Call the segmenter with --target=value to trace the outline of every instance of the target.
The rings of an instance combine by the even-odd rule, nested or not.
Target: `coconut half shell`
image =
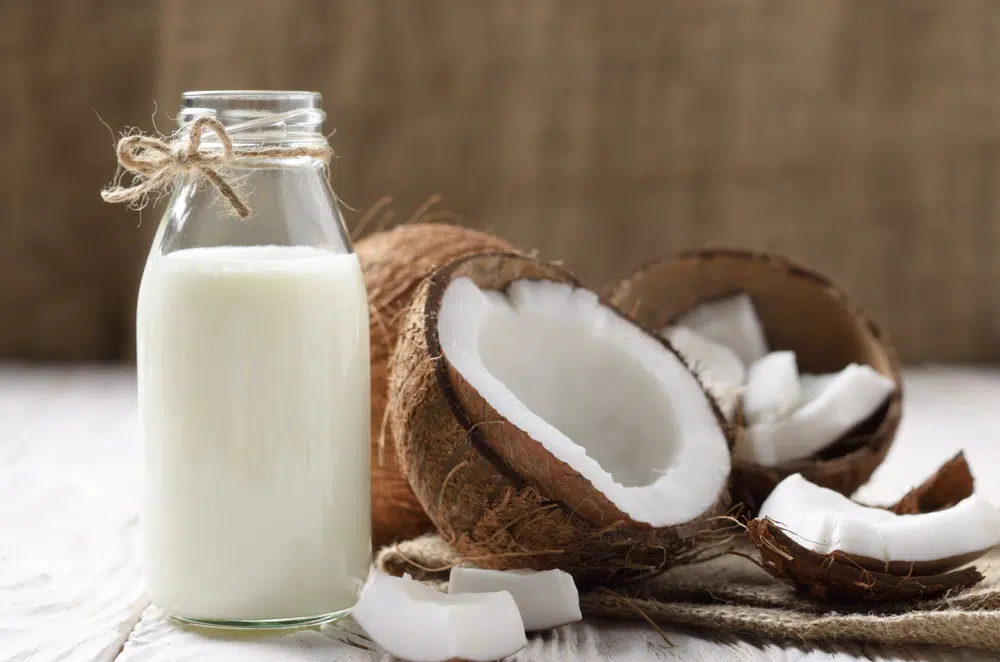
[[[733,250],[705,250],[651,263],[607,289],[607,296],[614,306],[629,313],[647,328],[663,329],[700,304],[742,292],[751,295],[772,351],[795,350],[799,370],[806,373],[832,373],[851,363],[866,364],[895,381],[897,387],[885,405],[859,427],[815,456],[769,468],[734,459],[733,496],[744,502],[753,513],[780,481],[797,472],[810,481],[849,496],[866,481],[884,458],[896,434],[901,415],[902,394],[900,368],[896,354],[887,337],[845,293],[827,279],[784,258],[761,253]]]
[[[434,528],[397,465],[393,441],[386,419],[388,392],[388,361],[402,325],[402,315],[420,284],[435,269],[459,257],[483,251],[514,251],[507,242],[491,235],[458,226],[435,223],[416,223],[369,235],[357,242],[355,248],[360,261],[368,293],[370,312],[371,438],[372,534],[375,549],[400,539],[409,539]]]
[[[830,600],[855,601],[891,601],[925,599],[968,588],[982,581],[983,575],[973,567],[938,574],[922,575],[897,575],[864,568],[848,561],[808,550],[794,541],[772,522],[766,519],[754,519],[748,523],[747,533],[752,543],[759,549],[763,568],[774,577],[816,598]]]
[[[390,418],[399,462],[424,508],[445,539],[467,560],[485,568],[564,569],[584,582],[658,571],[688,559],[719,524],[712,518],[725,512],[729,499],[723,488],[715,505],[693,521],[673,527],[656,528],[630,520],[581,477],[553,457],[532,451],[524,433],[502,418],[460,376],[441,351],[436,316],[449,283],[468,276],[481,290],[505,291],[514,280],[529,279],[577,285],[575,278],[561,267],[510,254],[485,254],[461,259],[436,272],[416,293],[390,365]]]

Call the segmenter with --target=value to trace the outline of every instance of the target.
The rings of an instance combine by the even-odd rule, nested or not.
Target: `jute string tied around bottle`
[[[178,175],[189,173],[209,181],[228,202],[241,220],[246,218],[253,212],[239,192],[232,177],[223,175],[220,171],[229,166],[238,158],[284,158],[307,157],[318,159],[327,164],[334,153],[328,144],[290,147],[254,145],[235,149],[230,134],[261,126],[259,121],[243,123],[226,129],[221,122],[209,115],[201,115],[187,127],[170,136],[156,136],[137,134],[124,136],[117,143],[117,158],[122,168],[134,175],[131,185],[123,186],[118,180],[101,191],[102,200],[111,203],[127,203],[141,208],[149,195],[169,190]],[[218,138],[219,146],[202,144],[205,130],[212,132]],[[268,122],[274,124],[298,113],[294,112],[268,118]]]

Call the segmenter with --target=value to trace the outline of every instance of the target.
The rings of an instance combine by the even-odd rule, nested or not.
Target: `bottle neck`
[[[183,95],[178,121],[182,132],[188,131],[197,118],[208,115],[218,121],[225,129],[237,155],[259,148],[305,149],[327,147],[327,141],[321,129],[325,114],[321,108],[321,96],[310,92],[238,92],[190,92]],[[219,136],[212,132],[204,132],[203,141],[206,146],[215,147],[219,145]]]

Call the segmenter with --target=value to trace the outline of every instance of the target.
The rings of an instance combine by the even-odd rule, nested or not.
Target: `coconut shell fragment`
[[[482,251],[513,251],[512,247],[502,239],[463,227],[437,223],[415,223],[366,236],[355,244],[355,248],[361,264],[369,299],[370,327],[372,535],[375,549],[397,540],[413,538],[434,528],[397,465],[393,441],[386,419],[388,392],[388,361],[402,326],[402,315],[419,286],[434,269],[462,256]]]
[[[915,487],[906,494],[890,509],[897,514],[912,514],[932,512],[948,508],[972,495],[974,490],[974,480],[963,452],[959,452],[944,464],[923,483]]]
[[[747,525],[747,535],[760,552],[763,568],[774,577],[815,598],[826,600],[859,602],[894,601],[925,599],[968,588],[982,581],[983,575],[973,567],[936,574],[919,575],[911,574],[898,575],[864,568],[847,560],[817,553],[801,546],[784,533],[779,526],[767,519],[753,519]]]
[[[772,351],[794,350],[800,372],[817,374],[835,372],[852,363],[865,364],[896,382],[896,388],[886,403],[865,422],[811,458],[765,467],[746,461],[733,461],[733,494],[754,513],[778,483],[789,475],[800,473],[811,482],[848,495],[866,482],[885,456],[895,436],[901,416],[902,389],[899,365],[894,349],[886,336],[843,291],[824,277],[780,257],[761,253],[733,250],[708,250],[684,254],[649,264],[605,290],[613,305],[632,314],[647,328],[664,329],[701,304],[744,292],[752,298]]]
[[[498,415],[485,399],[477,398],[443,354],[436,321],[446,289],[453,281],[467,276],[482,290],[503,292],[515,281],[522,279],[577,285],[575,278],[561,267],[512,254],[493,253],[462,258],[438,271],[416,291],[391,361],[389,413],[398,460],[419,501],[446,541],[455,547],[463,559],[483,568],[565,569],[583,584],[660,571],[699,555],[699,545],[718,533],[718,520],[728,505],[728,496],[722,487],[715,505],[693,521],[678,526],[659,528],[630,520],[584,480],[553,457],[535,454],[523,432]]]

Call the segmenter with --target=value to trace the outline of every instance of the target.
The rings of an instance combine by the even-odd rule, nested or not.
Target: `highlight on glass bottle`
[[[362,274],[325,175],[330,150],[322,131],[321,95],[308,92],[191,92],[183,95],[179,132],[169,139],[126,146],[123,156],[139,169],[133,188],[157,177],[174,179],[173,192],[151,247],[141,284],[137,313],[137,356],[140,412],[145,444],[145,497],[142,517],[145,581],[153,601],[175,619],[224,627],[277,627],[315,624],[348,614],[367,576],[370,560],[368,309]]]

